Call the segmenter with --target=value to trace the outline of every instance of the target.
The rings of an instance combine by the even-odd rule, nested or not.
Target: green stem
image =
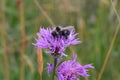
[[[52,80],[54,80],[55,72],[56,67],[57,63],[57,58],[54,58],[54,67],[53,71]]]
[[[42,80],[42,73],[40,76],[40,80]]]

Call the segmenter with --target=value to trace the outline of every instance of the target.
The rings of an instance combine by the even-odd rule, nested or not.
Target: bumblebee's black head
[[[60,27],[56,27],[56,31],[59,32],[61,31],[61,28]]]
[[[54,31],[51,33],[54,38],[58,38],[60,36],[59,31],[60,33],[61,29],[60,27],[56,27]]]

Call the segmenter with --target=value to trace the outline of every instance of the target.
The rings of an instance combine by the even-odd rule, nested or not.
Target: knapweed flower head
[[[89,76],[88,73],[87,67],[88,68],[95,68],[90,64],[88,64],[83,66],[78,62],[76,60],[76,56],[74,56],[72,60],[65,61],[58,66],[57,69],[58,80],[78,80],[80,79],[76,77],[79,76],[85,77]]]
[[[37,33],[38,39],[36,39],[36,43],[34,45],[38,47],[39,48],[44,48],[49,49],[48,53],[54,56],[59,56],[63,55],[66,56],[64,53],[64,52],[66,48],[67,47],[71,45],[75,45],[81,42],[79,40],[75,38],[77,34],[76,32],[75,34],[75,31],[73,27],[65,28],[63,28],[59,26],[59,27],[52,28],[48,28],[44,29],[45,28],[40,28],[40,31]]]

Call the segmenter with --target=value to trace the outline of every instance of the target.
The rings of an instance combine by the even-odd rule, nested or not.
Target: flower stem
[[[55,72],[56,67],[57,63],[57,58],[54,58],[54,67],[53,71],[52,80],[54,80]]]

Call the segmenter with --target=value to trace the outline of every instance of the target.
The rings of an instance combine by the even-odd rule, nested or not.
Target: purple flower
[[[47,63],[47,65],[48,65],[46,69],[48,74],[49,77],[51,72],[52,72],[54,68],[54,64]],[[58,59],[57,57],[57,65],[61,62],[62,58],[63,57],[59,57]]]
[[[49,63],[46,64],[48,65],[46,69],[48,73],[48,75],[49,77],[52,70],[53,72],[54,66],[54,65]]]
[[[58,80],[79,80],[79,78],[77,78],[77,76],[81,76],[85,77],[89,76],[87,72],[88,72],[87,68],[95,68],[90,64],[88,64],[83,66],[81,65],[77,62],[76,61],[76,55],[75,57],[74,55],[73,60],[71,60],[65,61],[58,66],[57,71],[58,76]]]
[[[66,48],[67,47],[71,45],[75,45],[81,42],[79,40],[75,38],[77,34],[76,34],[74,29],[73,27],[67,28],[55,27],[57,28],[46,28],[48,29],[41,28],[39,32],[37,33],[38,39],[36,39],[36,43],[32,45],[39,47],[37,48],[45,48],[49,50],[48,53],[54,56],[59,56],[63,55],[66,56],[68,55],[64,54],[64,52]]]

